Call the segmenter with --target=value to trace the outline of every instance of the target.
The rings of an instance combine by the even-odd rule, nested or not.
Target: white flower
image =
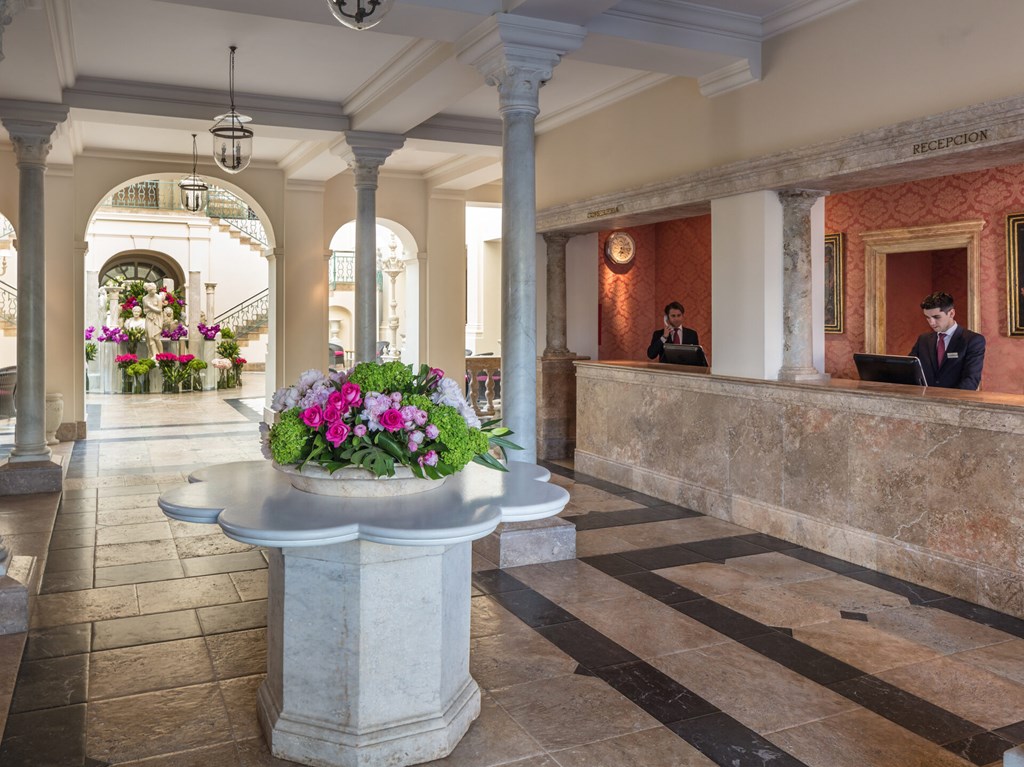
[[[271,408],[275,411],[282,412],[289,410],[297,406],[301,398],[298,390],[294,387],[285,387],[276,391],[273,396]]]

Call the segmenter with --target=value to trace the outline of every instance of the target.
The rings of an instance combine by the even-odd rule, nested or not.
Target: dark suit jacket
[[[649,359],[653,359],[657,357],[659,362],[665,362],[664,349],[664,343],[661,339],[665,332],[664,328],[654,331],[650,345],[647,351],[647,355]],[[695,345],[699,344],[698,335],[696,331],[690,328],[682,327],[681,340],[681,344],[690,344]]]
[[[920,358],[928,386],[977,390],[981,381],[986,342],[984,336],[959,326],[948,341],[945,358],[941,367],[937,366],[937,356],[936,352],[937,334],[933,332],[922,334],[917,340],[909,355]]]

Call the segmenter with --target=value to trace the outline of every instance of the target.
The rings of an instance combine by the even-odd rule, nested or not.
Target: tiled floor
[[[475,558],[471,670],[484,691],[482,715],[453,754],[438,764],[466,767],[621,767],[793,766],[828,767],[943,767],[998,764],[1003,751],[1024,741],[1024,622],[606,483],[552,464],[553,480],[568,487],[572,500],[564,515],[577,523],[579,560],[502,570]],[[265,663],[266,562],[261,550],[229,540],[214,529],[167,520],[154,505],[159,492],[178,484],[199,464],[259,458],[257,425],[262,376],[250,375],[240,396],[89,397],[90,439],[76,444],[0,752],[2,767],[64,767],[113,764],[141,767],[251,767],[288,764],[268,755],[255,722],[255,694]]]

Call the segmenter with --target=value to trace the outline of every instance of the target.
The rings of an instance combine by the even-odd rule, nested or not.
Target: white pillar
[[[357,362],[375,360],[377,319],[376,306],[376,192],[380,168],[390,154],[404,145],[404,137],[372,132],[347,131],[344,143],[331,150],[346,161],[354,174],[357,199],[355,257],[354,314],[354,349]]]
[[[18,382],[16,400],[15,446],[11,452],[10,463],[47,461],[52,453],[46,444],[44,427],[45,423],[45,250],[44,244],[45,216],[44,175],[52,137],[57,125],[67,117],[68,107],[55,105],[0,102],[0,117],[11,138],[19,171],[19,206],[18,333],[17,340]]]
[[[205,310],[206,320],[204,324],[213,325],[215,320],[215,290],[218,283],[210,282],[204,283],[205,293]]]
[[[515,459],[536,462],[536,257],[535,120],[539,110],[539,89],[551,76],[561,56],[582,46],[586,31],[578,26],[506,14],[494,14],[458,42],[458,59],[478,69],[489,84],[497,86],[503,127],[502,318],[502,411],[504,423],[514,431],[516,441],[525,448]]]
[[[783,363],[779,371],[779,380],[794,381],[819,381],[827,379],[814,365],[814,324],[811,243],[811,209],[822,196],[822,192],[803,190],[786,190],[778,193],[783,213]]]

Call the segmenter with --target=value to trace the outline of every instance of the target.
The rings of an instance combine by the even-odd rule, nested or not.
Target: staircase
[[[269,329],[269,289],[264,289],[216,317],[213,323],[229,327],[235,335],[235,340],[239,344],[241,356],[245,357],[244,350],[248,343],[257,341],[267,334]],[[265,363],[250,363],[247,367],[251,370],[260,370],[265,369]]]
[[[17,332],[17,292],[15,287],[0,279],[0,337],[7,337],[16,336]]]

